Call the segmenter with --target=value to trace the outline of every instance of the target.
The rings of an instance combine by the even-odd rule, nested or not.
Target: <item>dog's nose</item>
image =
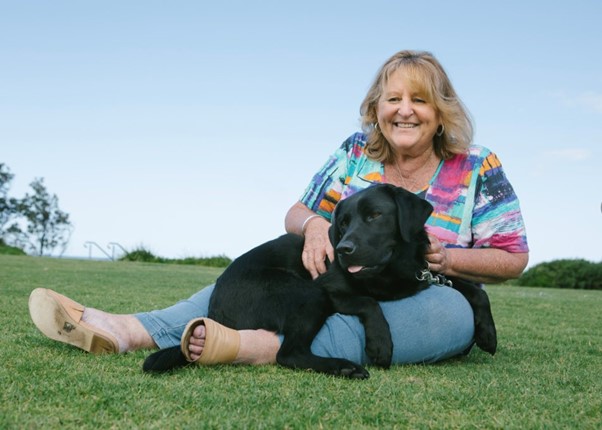
[[[356,248],[354,243],[350,241],[346,240],[347,241],[342,241],[337,245],[336,250],[339,254],[344,254],[348,255],[353,254]]]

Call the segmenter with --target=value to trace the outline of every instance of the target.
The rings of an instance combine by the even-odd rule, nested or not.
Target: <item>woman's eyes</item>
[[[414,97],[413,99],[412,97],[412,102],[415,103],[422,104],[426,103],[426,100],[423,99],[418,97]],[[402,99],[399,97],[392,97],[387,99],[387,101],[391,103],[397,103],[401,101]]]

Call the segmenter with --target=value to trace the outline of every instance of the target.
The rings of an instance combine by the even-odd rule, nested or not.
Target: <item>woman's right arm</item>
[[[297,202],[288,211],[285,218],[285,228],[287,232],[305,236],[305,242],[302,257],[304,266],[310,273],[314,279],[321,274],[326,272],[326,258],[333,262],[334,258],[334,250],[329,240],[328,231],[330,224],[325,218],[318,216],[301,202]]]
[[[345,181],[355,171],[349,166],[356,166],[358,157],[364,153],[365,139],[363,133],[356,133],[346,139],[314,176],[299,201],[290,208],[285,218],[285,228],[287,232],[306,237],[302,257],[304,266],[310,273],[313,278],[327,271],[326,260],[334,261],[334,250],[330,243],[328,232],[330,225],[327,213],[333,210],[341,195],[345,186]],[[318,216],[311,208],[320,208],[320,212],[327,216]]]

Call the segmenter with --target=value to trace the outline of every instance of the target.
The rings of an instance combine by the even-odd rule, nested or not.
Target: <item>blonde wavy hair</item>
[[[377,126],[377,108],[378,102],[389,79],[395,71],[402,69],[410,84],[416,92],[435,108],[444,127],[443,135],[434,135],[433,144],[435,153],[442,159],[448,159],[457,154],[465,152],[471,143],[473,136],[473,126],[469,113],[456,93],[444,69],[430,52],[405,50],[395,54],[382,66],[361,105],[360,109],[362,128],[367,137],[366,154],[371,158],[381,162],[392,162],[394,158],[393,149]]]

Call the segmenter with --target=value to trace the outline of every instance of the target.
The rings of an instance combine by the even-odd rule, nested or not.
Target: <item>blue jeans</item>
[[[390,326],[394,347],[392,360],[394,364],[420,363],[431,363],[462,354],[472,346],[474,334],[474,325],[472,309],[462,295],[452,288],[434,285],[411,297],[396,301],[380,302],[381,307]],[[162,349],[179,345],[184,328],[191,319],[207,316],[209,300],[213,290],[213,285],[196,293],[189,298],[165,309],[142,313],[135,315],[143,325],[158,346]],[[328,319],[314,340],[312,346],[313,353],[320,356],[344,358],[362,364],[370,364],[365,352],[365,336],[363,326],[357,317],[339,314],[335,314]]]

